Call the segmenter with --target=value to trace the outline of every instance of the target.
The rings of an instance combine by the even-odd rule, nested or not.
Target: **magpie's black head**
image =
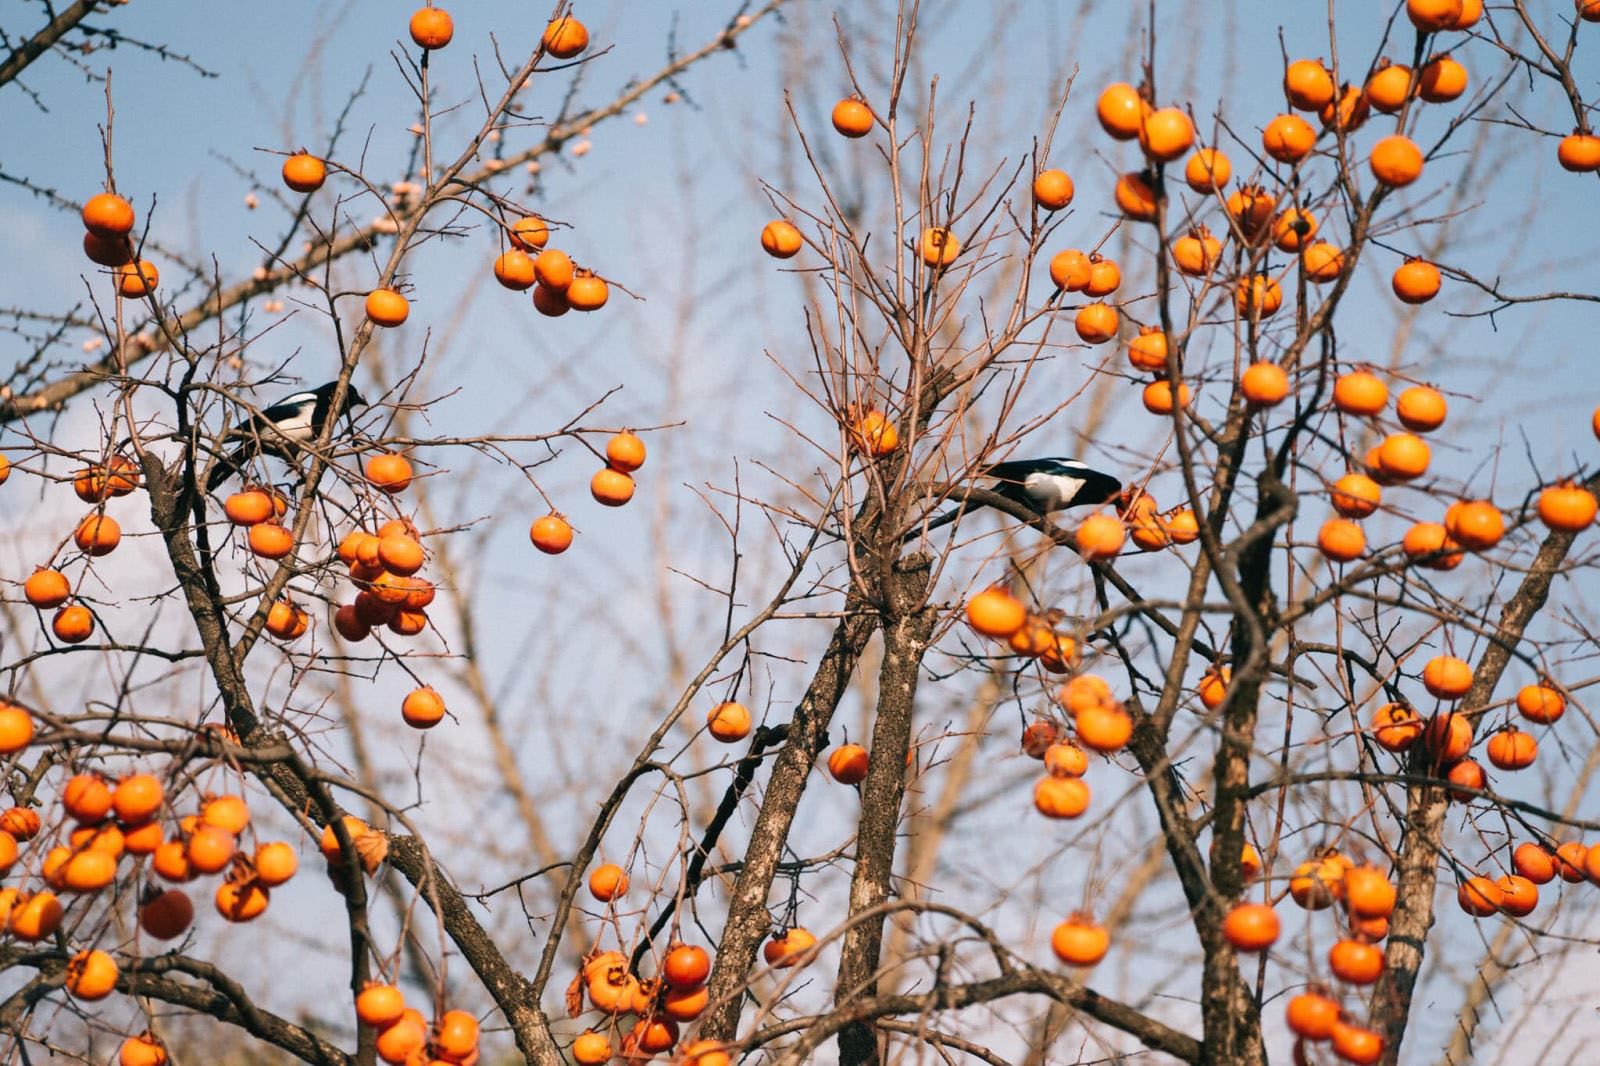
[[[345,412],[356,406],[366,407],[368,403],[361,395],[352,382],[347,386],[344,404]],[[311,391],[325,402],[331,401],[331,397],[337,387],[337,381],[330,381]]]
[[[1086,468],[1081,472],[1073,475],[1083,479],[1083,485],[1067,505],[1072,507],[1081,506],[1098,505],[1110,502],[1118,497],[1122,489],[1122,484],[1117,478],[1096,470]]]

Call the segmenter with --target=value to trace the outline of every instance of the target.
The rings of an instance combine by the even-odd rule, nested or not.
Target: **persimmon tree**
[[[115,77],[104,72],[103,172],[76,198],[8,174],[37,203],[82,217],[85,301],[73,309],[13,309],[0,483],[51,525],[49,548],[8,579],[0,734],[10,809],[0,815],[6,1031],[18,1062],[39,1048],[140,1066],[221,1050],[233,1030],[307,1063],[535,1062],[954,1059],[1007,1061],[1378,1062],[1475,1060],[1483,1017],[1515,967],[1589,947],[1600,863],[1583,810],[1600,751],[1584,702],[1594,628],[1582,605],[1600,474],[1541,417],[1524,426],[1525,459],[1482,447],[1457,362],[1405,349],[1429,315],[1495,324],[1599,301],[1569,264],[1510,271],[1452,251],[1464,226],[1504,205],[1474,202],[1464,172],[1512,152],[1554,158],[1565,212],[1581,218],[1600,158],[1579,60],[1599,4],[1409,0],[1381,13],[1329,6],[1325,25],[1261,64],[1285,101],[1182,96],[1169,86],[1178,33],[1161,4],[1145,11],[1119,77],[1062,76],[1039,127],[998,145],[960,90],[922,76],[930,11],[906,1],[861,33],[798,0],[767,0],[592,107],[576,103],[608,60],[598,20],[558,3],[538,39],[518,46],[430,3],[412,14],[387,75],[415,110],[412,149],[385,173],[340,117],[264,154],[274,178],[248,193],[280,214],[249,277],[172,248],[162,191],[119,183]],[[586,389],[567,410],[535,390],[506,426],[452,414],[450,298],[431,299],[422,263],[471,247],[511,322],[596,324],[666,290],[544,198],[543,167],[584,156],[592,134],[662,87],[677,101],[700,66],[775,23],[837,48],[846,94],[781,85],[788,167],[750,193],[772,219],[732,252],[743,275],[774,265],[794,321],[761,318],[778,446],[765,452],[724,431],[726,411],[614,418],[615,389]],[[616,567],[587,572],[604,626],[573,620],[589,525],[633,516],[665,446],[688,437],[716,450],[677,509],[619,535],[653,544],[658,598],[643,610]],[[489,529],[526,527],[522,567],[560,575],[548,621],[506,666],[484,645],[530,617],[476,565]],[[0,88],[86,30],[95,4],[76,4],[14,40]],[[328,969],[300,980],[259,960],[284,949],[281,900],[334,924],[288,923]],[[1119,488],[1051,508],[1017,482],[1023,469],[1088,483],[1087,466]],[[543,686],[599,638],[579,691],[620,708],[562,714]],[[624,643],[644,628],[671,647],[659,676],[642,680]],[[316,323],[315,342],[285,355],[275,343],[287,302]],[[1391,360],[1350,341],[1398,311]],[[561,780],[553,753],[576,737],[584,772]],[[1081,466],[997,465],[1060,456],[1071,426]],[[1355,19],[1380,42],[1368,56],[1340,46]],[[488,471],[517,479],[514,497],[494,497]],[[1440,1000],[1456,1003],[1448,1028],[1424,1016]],[[485,812],[505,799],[517,841]]]

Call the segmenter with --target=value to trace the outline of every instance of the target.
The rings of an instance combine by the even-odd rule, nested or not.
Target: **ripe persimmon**
[[[1459,547],[1441,523],[1424,522],[1413,525],[1403,537],[1402,546],[1407,557],[1415,561],[1428,560],[1422,564],[1432,569],[1449,570],[1460,564],[1464,556],[1462,552],[1454,550]]]
[[[433,688],[424,687],[415,689],[404,698],[401,709],[402,717],[406,724],[418,729],[428,729],[439,723],[444,717],[446,708],[443,700]]]
[[[158,812],[164,800],[164,791],[160,779],[150,774],[140,773],[121,778],[112,794],[112,806],[118,819],[125,824],[135,824],[144,822]]]
[[[262,522],[250,526],[247,538],[252,553],[263,558],[275,560],[288,556],[294,550],[294,540],[292,532],[287,528],[274,522]]]
[[[1576,130],[1559,142],[1557,150],[1558,163],[1569,172],[1587,172],[1600,169],[1600,136]]]
[[[271,635],[283,640],[293,640],[303,635],[309,626],[309,617],[303,609],[287,601],[280,600],[274,603],[269,609],[264,628]]]
[[[565,302],[565,295],[576,276],[576,268],[571,258],[562,250],[555,248],[544,248],[533,261],[534,276],[539,285],[549,290],[561,293]],[[564,302],[563,306],[571,306]]]
[[[607,442],[605,452],[608,464],[615,469],[629,473],[643,467],[646,456],[645,445],[641,439],[629,431],[624,431],[611,437]]]
[[[1276,198],[1259,185],[1249,184],[1236,189],[1228,198],[1225,205],[1229,215],[1240,230],[1245,240],[1252,241],[1265,234],[1276,210]]]
[[[1479,917],[1491,915],[1498,911],[1503,901],[1503,893],[1496,882],[1484,876],[1472,876],[1461,883],[1458,889],[1458,902],[1462,909],[1469,914]]]
[[[1130,140],[1139,136],[1144,117],[1150,109],[1148,104],[1133,86],[1123,82],[1110,84],[1097,98],[1096,113],[1102,128],[1116,140]]]
[[[1395,433],[1386,438],[1378,448],[1378,459],[1382,472],[1387,476],[1398,481],[1410,480],[1426,472],[1431,458],[1431,449],[1418,437],[1409,433]]]
[[[1424,159],[1420,150],[1414,142],[1402,135],[1396,134],[1384,138],[1374,145],[1369,162],[1372,172],[1379,182],[1392,187],[1405,187],[1419,178],[1424,168]]]
[[[780,219],[767,223],[763,228],[760,235],[760,242],[764,250],[772,257],[782,259],[790,258],[799,252],[803,244],[803,239],[799,230],[790,222]]]
[[[1381,746],[1390,751],[1399,752],[1406,750],[1422,735],[1423,729],[1420,718],[1412,708],[1405,704],[1392,702],[1380,705],[1374,713],[1372,722],[1374,739]]]
[[[530,526],[530,541],[542,552],[553,555],[563,553],[571,544],[574,536],[572,526],[559,514],[550,514],[535,520]]]
[[[369,458],[365,465],[365,472],[368,482],[386,494],[395,495],[409,487],[414,475],[413,467],[404,456],[396,453],[382,453]]]
[[[1437,103],[1455,100],[1465,92],[1469,79],[1467,68],[1447,53],[1433,58],[1422,67],[1418,81],[1418,95],[1425,101]]]
[[[92,196],[85,202],[81,210],[81,219],[86,229],[95,236],[104,238],[123,237],[130,233],[135,223],[135,214],[132,205],[125,199],[113,193],[103,192]]]
[[[25,598],[30,605],[41,610],[53,609],[65,602],[71,596],[71,587],[65,576],[58,571],[51,569],[38,569],[25,580],[23,588]]]
[[[104,556],[115,550],[120,543],[121,533],[119,524],[107,514],[91,513],[80,522],[74,533],[74,541],[80,550],[94,557]]]
[[[1347,82],[1340,88],[1336,99],[1331,99],[1317,112],[1324,127],[1349,132],[1359,128],[1367,119],[1371,110],[1364,90]]]
[[[1312,213],[1304,209],[1291,207],[1278,214],[1274,220],[1272,227],[1272,233],[1275,246],[1285,252],[1296,252],[1307,246],[1320,227],[1320,223]]]
[[[399,1021],[405,1010],[403,994],[394,986],[382,983],[368,982],[356,998],[355,1007],[358,1019],[365,1024],[378,1028],[385,1028]]]
[[[1343,252],[1336,246],[1326,241],[1318,241],[1308,246],[1301,254],[1300,260],[1307,277],[1316,283],[1321,284],[1336,280],[1342,271],[1344,264]]]
[[[1382,974],[1384,967],[1384,957],[1381,949],[1373,945],[1350,939],[1342,939],[1333,943],[1328,956],[1330,970],[1342,980],[1352,984],[1365,985],[1375,982]]]
[[[728,701],[717,704],[708,712],[707,721],[708,732],[721,743],[734,743],[740,741],[749,734],[752,723],[751,715],[747,708],[737,702]]]
[[[294,191],[304,193],[314,192],[324,184],[327,174],[326,166],[323,160],[304,152],[291,155],[286,159],[282,167],[282,177],[286,185]]]
[[[168,1060],[167,1050],[154,1035],[147,1031],[139,1035],[129,1037],[121,1044],[118,1057],[118,1066],[165,1066]]]
[[[1109,950],[1110,934],[1104,927],[1095,924],[1086,914],[1075,914],[1056,926],[1052,932],[1051,941],[1052,950],[1060,961],[1068,965],[1079,967],[1091,967],[1100,962]]]
[[[632,498],[635,488],[634,480],[626,473],[608,466],[603,468],[592,477],[590,485],[591,494],[596,501],[608,507],[621,507]]]
[[[1074,725],[1078,740],[1082,745],[1102,753],[1109,754],[1121,750],[1132,736],[1133,718],[1120,705],[1113,704],[1083,707],[1075,712]]]
[[[1307,157],[1315,146],[1316,130],[1306,120],[1292,113],[1284,113],[1273,118],[1264,129],[1262,139],[1263,148],[1268,155],[1280,162],[1293,164]]]
[[[119,294],[124,298],[135,299],[142,299],[154,292],[159,283],[159,272],[156,266],[148,260],[141,259],[136,263],[126,263],[116,268],[113,274]]]
[[[1355,866],[1346,871],[1344,877],[1344,893],[1346,905],[1351,913],[1358,918],[1386,918],[1394,911],[1397,899],[1397,889],[1382,871],[1373,866]]]
[[[1068,249],[1053,255],[1048,268],[1049,274],[1056,287],[1068,291],[1082,291],[1089,284],[1092,266],[1087,255],[1078,249]]]
[[[1334,405],[1343,413],[1365,416],[1371,416],[1380,413],[1388,403],[1389,389],[1382,380],[1370,372],[1357,370],[1342,375],[1335,381],[1333,396]]]
[[[94,949],[77,952],[69,961],[65,973],[64,987],[76,999],[93,1001],[105,998],[114,990],[119,974],[119,969],[114,958],[103,950]]]
[[[1319,530],[1317,542],[1322,554],[1330,560],[1338,562],[1349,562],[1358,558],[1364,553],[1366,546],[1365,533],[1357,523],[1343,518],[1333,518],[1326,521]]]
[[[1126,172],[1119,176],[1113,190],[1115,202],[1126,217],[1140,221],[1154,221],[1157,217],[1159,200],[1155,190],[1153,176],[1147,172]]]
[[[952,264],[960,254],[961,242],[947,227],[930,227],[923,230],[918,246],[920,255],[924,263],[931,268],[940,268]]]
[[[1492,765],[1504,770],[1519,770],[1531,765],[1536,759],[1538,746],[1536,738],[1532,734],[1508,725],[1492,735],[1486,745],[1486,753]]]
[[[376,1049],[378,1057],[391,1066],[401,1066],[424,1050],[427,1040],[427,1029],[425,1020],[419,1011],[409,1007],[404,1009],[400,1018],[382,1030],[376,1040]]]
[[[1527,841],[1518,845],[1513,851],[1512,864],[1516,873],[1536,885],[1548,884],[1556,875],[1556,862],[1554,856],[1540,844],[1531,841]]]
[[[1407,259],[1393,274],[1391,282],[1392,290],[1403,302],[1414,305],[1428,302],[1437,295],[1441,287],[1441,275],[1437,266],[1418,257]]]
[[[1513,874],[1503,876],[1495,881],[1501,893],[1501,911],[1513,917],[1525,917],[1537,908],[1539,897],[1538,888],[1531,880],[1523,876]]]
[[[857,784],[866,778],[870,761],[869,754],[865,748],[856,744],[843,744],[828,755],[827,766],[830,775],[839,783],[849,785]]]
[[[1064,171],[1054,167],[1040,172],[1033,181],[1032,190],[1035,202],[1046,211],[1058,211],[1070,205],[1074,195],[1074,187],[1071,177]]]
[[[1085,518],[1074,533],[1074,539],[1080,554],[1086,561],[1091,561],[1112,558],[1119,554],[1126,540],[1126,529],[1121,521],[1111,515],[1097,514]]]
[[[409,21],[409,32],[415,44],[424,49],[432,50],[441,49],[447,46],[453,38],[453,18],[442,8],[435,7],[430,4],[414,12]]]
[[[1222,252],[1222,242],[1203,226],[1197,226],[1172,243],[1172,258],[1180,271],[1188,276],[1202,277],[1210,273],[1220,260]]]
[[[93,633],[95,623],[93,615],[88,608],[81,605],[70,605],[59,608],[52,621],[52,631],[56,637],[64,643],[75,644],[83,642]]]
[[[1166,107],[1148,111],[1144,114],[1140,123],[1138,135],[1140,145],[1146,156],[1160,162],[1169,162],[1178,158],[1192,147],[1195,133],[1193,123],[1182,109],[1174,107]]]
[[[855,138],[865,137],[872,130],[874,119],[871,111],[863,101],[855,97],[843,98],[836,103],[831,112],[831,122],[837,132],[846,137]]]
[[[1333,77],[1320,59],[1299,59],[1287,64],[1283,80],[1285,96],[1292,107],[1299,110],[1316,112],[1333,100],[1336,89]]]
[[[1446,399],[1438,390],[1425,385],[1407,387],[1399,394],[1396,404],[1396,415],[1406,428],[1419,433],[1432,431],[1444,423],[1448,411]]]
[[[298,869],[298,858],[293,847],[283,841],[273,841],[260,845],[255,853],[253,861],[257,880],[266,887],[275,887],[284,883],[291,879]]]
[[[1178,407],[1188,408],[1190,399],[1190,391],[1187,384],[1180,382],[1176,390],[1176,402],[1174,398],[1174,391],[1169,381],[1161,380],[1145,386],[1141,395],[1142,404],[1149,413],[1160,415],[1170,415]]]
[[[409,303],[404,296],[391,289],[381,288],[370,291],[365,301],[365,311],[367,318],[376,325],[384,327],[397,327],[405,322],[409,314]]]
[[[615,864],[606,863],[594,868],[588,880],[588,886],[592,895],[601,902],[611,902],[625,894],[628,888],[629,880],[625,871]]]
[[[497,256],[492,267],[495,278],[503,287],[516,291],[522,291],[531,287],[536,281],[534,260],[527,252],[513,248]]]
[[[1260,408],[1272,407],[1282,402],[1288,395],[1290,388],[1288,375],[1278,364],[1265,360],[1254,363],[1246,368],[1240,379],[1240,391],[1250,406]]]
[[[1556,721],[1564,714],[1566,703],[1565,698],[1560,691],[1548,684],[1542,683],[1523,687],[1517,694],[1516,705],[1523,717],[1540,724],[1550,724]]]
[[[547,222],[539,216],[529,215],[519,219],[507,230],[507,237],[512,246],[526,252],[532,252],[544,247],[549,238],[549,230]]]
[[[242,881],[226,880],[218,886],[214,895],[214,905],[219,914],[227,920],[236,923],[248,922],[259,916],[266,909],[270,897],[268,889],[256,879]]]
[[[1083,290],[1088,296],[1099,298],[1114,293],[1121,283],[1121,269],[1114,261],[1102,258],[1097,252],[1090,256],[1090,275],[1088,283]]]
[[[1232,177],[1232,163],[1223,152],[1214,148],[1201,148],[1196,150],[1185,164],[1184,175],[1186,183],[1196,192],[1205,193],[1221,189]]]
[[[1376,511],[1381,501],[1382,489],[1374,480],[1362,473],[1350,472],[1339,478],[1330,488],[1330,501],[1335,510],[1344,518],[1365,518]]]
[[[1472,551],[1486,550],[1498,543],[1504,533],[1504,517],[1492,502],[1485,500],[1463,501],[1459,506],[1451,509],[1454,513],[1447,512],[1445,526],[1450,535],[1463,546]]]
[[[585,25],[576,18],[569,14],[554,20],[548,24],[542,36],[542,42],[545,49],[550,55],[560,59],[572,58],[582,52],[589,44],[589,33]]]
[[[1308,1040],[1319,1041],[1329,1040],[1340,1015],[1339,1002],[1318,991],[1314,990],[1291,997],[1286,1008],[1286,1021],[1289,1028],[1298,1035]]]
[[[571,1049],[574,1060],[581,1066],[602,1066],[615,1056],[610,1039],[602,1033],[590,1029],[583,1032],[574,1040]]]
[[[1273,316],[1281,307],[1284,296],[1278,280],[1263,273],[1256,273],[1240,279],[1235,291],[1235,306],[1240,315],[1249,316],[1256,311],[1262,319]]]
[[[1540,493],[1537,506],[1539,517],[1544,524],[1553,530],[1574,533],[1584,530],[1593,522],[1600,507],[1594,494],[1568,480],[1547,488]]]
[[[1463,758],[1471,748],[1473,741],[1473,728],[1470,720],[1463,715],[1451,712],[1433,715],[1428,721],[1423,736],[1428,752],[1437,760],[1448,763]]]
[[[581,312],[593,312],[604,306],[609,296],[609,290],[606,282],[592,272],[580,269],[575,271],[574,279],[565,291],[567,303],[574,310]]]
[[[789,968],[799,964],[802,955],[817,944],[816,937],[807,929],[796,926],[784,932],[775,933],[763,947],[763,956],[766,962],[775,969]]]
[[[1259,952],[1270,948],[1278,937],[1281,929],[1280,921],[1275,911],[1270,905],[1262,903],[1240,903],[1232,907],[1223,922],[1223,933],[1236,950],[1247,952]]]

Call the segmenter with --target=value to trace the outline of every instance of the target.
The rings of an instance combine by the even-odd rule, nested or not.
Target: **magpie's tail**
[[[215,492],[228,478],[236,475],[243,478],[245,465],[251,454],[251,448],[241,446],[229,455],[218,459],[214,464],[206,481],[206,489],[208,493]]]
[[[923,523],[919,523],[907,532],[902,538],[901,543],[905,543],[918,538],[933,530],[954,522],[964,514],[985,505],[981,503],[963,501],[942,514]]]

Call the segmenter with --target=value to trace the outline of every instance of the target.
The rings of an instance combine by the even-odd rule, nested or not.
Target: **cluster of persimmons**
[[[1121,174],[1113,190],[1124,220],[1155,223],[1164,217],[1167,164],[1181,163],[1182,181],[1203,198],[1163,253],[1198,293],[1219,282],[1252,331],[1284,307],[1284,275],[1296,268],[1313,287],[1341,282],[1354,265],[1290,184],[1234,183],[1234,164],[1218,146],[1196,146],[1195,123],[1183,107],[1155,107],[1144,90],[1119,82],[1101,92],[1094,107],[1101,127],[1116,140],[1138,142],[1147,166]],[[1414,522],[1394,549],[1370,553],[1361,520],[1385,508],[1384,489],[1411,483],[1428,472],[1432,453],[1424,436],[1445,424],[1447,399],[1435,386],[1407,382],[1391,404],[1390,386],[1379,374],[1358,366],[1336,376],[1327,406],[1337,417],[1361,420],[1382,439],[1326,489],[1335,514],[1319,530],[1316,547],[1331,563],[1381,562],[1444,571],[1496,546],[1508,531],[1508,515],[1488,499],[1456,499],[1437,520]],[[1341,84],[1319,59],[1288,62],[1282,83],[1289,107],[1262,127],[1261,154],[1297,172],[1327,135],[1337,141],[1336,159],[1354,155],[1353,135],[1375,113],[1398,116],[1396,129],[1369,146],[1365,165],[1380,187],[1404,188],[1423,177],[1426,155],[1402,130],[1410,108],[1457,100],[1469,86],[1468,68],[1448,51],[1437,51],[1416,69],[1383,60],[1361,85]],[[1072,635],[1055,631],[1056,612],[1033,612],[1001,584],[982,590],[965,605],[969,626],[1052,673],[1072,675],[1058,693],[1072,730],[1042,716],[1023,730],[1023,749],[1047,769],[1034,790],[1034,806],[1048,818],[1077,818],[1090,807],[1089,753],[1115,754],[1130,738],[1134,721],[1099,675],[1077,671],[1079,649]],[[1348,986],[1368,986],[1383,973],[1383,941],[1397,893],[1387,874],[1329,849],[1297,867],[1284,893],[1307,911],[1339,906],[1345,922],[1328,956],[1329,971]],[[1466,871],[1459,882],[1459,904],[1469,915],[1526,917],[1539,904],[1538,887],[1555,879],[1600,882],[1600,849],[1547,838],[1508,846],[1499,877]],[[1493,801],[1484,767],[1472,757],[1483,712],[1470,715],[1444,709],[1426,719],[1405,702],[1378,706],[1365,733],[1374,744],[1397,754],[1419,745],[1457,802]],[[1115,558],[1130,538],[1145,552],[1191,543],[1200,536],[1196,515],[1184,505],[1162,513],[1148,491],[1132,490],[1120,498],[1115,514],[1092,514],[1074,532],[1078,553],[1089,561]],[[1088,298],[1074,313],[1075,332],[1087,345],[1105,344],[1125,330],[1113,298],[1123,282],[1120,265],[1097,252],[1069,248],[1051,256],[1047,272],[1057,291]],[[1378,1034],[1357,1024],[1327,989],[1316,982],[1287,1002],[1288,1025],[1304,1041],[1330,1041],[1336,1055],[1354,1064],[1376,1062],[1384,1047]],[[1142,325],[1126,346],[1131,368],[1155,377],[1142,390],[1145,409],[1168,416],[1192,403],[1177,342],[1156,325]],[[1576,534],[1594,523],[1598,502],[1589,490],[1564,478],[1540,490],[1534,514],[1548,530]],[[1265,412],[1296,395],[1293,369],[1266,358],[1242,369],[1236,391],[1251,411]],[[1110,934],[1087,914],[1074,914],[1054,930],[1051,946],[1065,964],[1092,967],[1110,950]],[[1406,11],[1421,38],[1470,29],[1483,15],[1482,0],[1407,0]],[[873,460],[893,453],[900,439],[895,420],[882,410],[850,408],[841,417],[846,440]],[[1240,951],[1264,951],[1277,940],[1280,922],[1272,904],[1240,903],[1228,914],[1224,932]],[[1489,733],[1482,751],[1495,769],[1514,772],[1534,764],[1539,744],[1534,734],[1508,721]],[[1416,255],[1402,260],[1389,279],[1394,296],[1408,305],[1426,304],[1441,291],[1443,273],[1436,264]],[[1445,706],[1467,695],[1474,672],[1460,658],[1441,654],[1424,665],[1422,685]],[[1529,723],[1550,727],[1563,713],[1567,700],[1556,681],[1542,681],[1519,691],[1514,706]],[[959,261],[962,243],[947,226],[925,228],[911,247],[935,274]],[[1036,210],[1056,213],[1074,202],[1075,185],[1064,169],[1038,170],[1030,190]],[[1569,172],[1600,170],[1600,138],[1580,128],[1558,144],[1557,161]],[[832,125],[844,138],[866,137],[880,122],[866,100],[852,95],[834,106]],[[794,222],[777,218],[763,227],[759,243],[775,259],[793,258],[807,243]],[[869,753],[849,743],[831,752],[827,768],[839,782],[864,780]],[[1231,676],[1224,665],[1205,675],[1195,694],[1209,712],[1224,706]],[[721,704],[709,716],[712,733],[728,718],[735,740],[748,732],[749,713],[737,704]],[[1246,272],[1218,280],[1226,242],[1232,239]],[[1241,860],[1246,882],[1262,873],[1261,853],[1248,843]],[[1208,199],[1221,209],[1220,237],[1196,218]],[[1600,2],[1576,0],[1581,18],[1600,22]],[[1276,274],[1266,266],[1272,250],[1290,254],[1290,266]],[[1600,438],[1600,409],[1592,424]]]

